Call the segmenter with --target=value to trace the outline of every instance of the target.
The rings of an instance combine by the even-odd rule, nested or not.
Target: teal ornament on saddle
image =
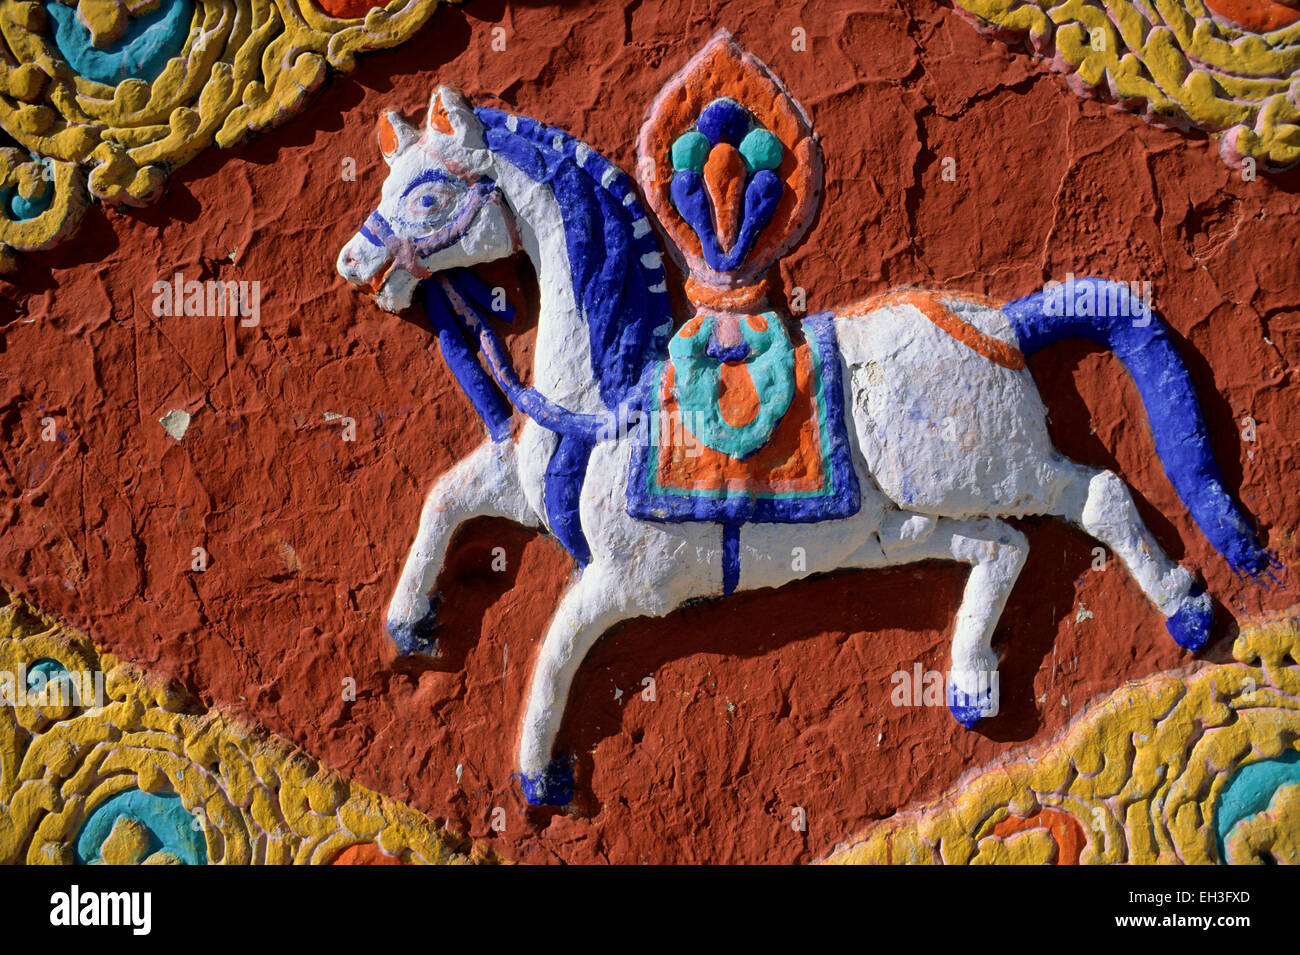
[[[669,343],[669,355],[674,368],[674,394],[685,419],[691,422],[693,434],[706,446],[739,460],[749,457],[767,442],[790,406],[794,391],[794,349],[783,322],[774,312],[766,312],[760,318],[706,315],[684,327]],[[731,403],[747,408],[731,422],[726,420],[722,398],[725,388],[743,388],[753,394]],[[735,369],[724,376],[724,365]]]
[[[772,313],[764,313],[770,333],[750,327],[742,344],[747,348],[750,337],[766,350],[752,371],[707,355],[707,348],[720,336],[705,323],[710,316],[695,318],[670,345],[668,358],[655,364],[643,381],[641,403],[648,425],[644,440],[636,443],[629,466],[628,513],[635,518],[658,522],[709,521],[737,527],[745,523],[810,523],[852,516],[860,507],[859,487],[852,460],[834,321],[828,312],[806,318],[796,340]],[[773,381],[757,387],[763,406],[750,428],[727,427],[719,406],[733,404],[713,390],[720,378],[737,373],[766,377],[770,367]],[[692,384],[681,389],[676,379],[684,372]],[[788,388],[778,402],[774,392]],[[689,352],[705,347],[704,357]]]

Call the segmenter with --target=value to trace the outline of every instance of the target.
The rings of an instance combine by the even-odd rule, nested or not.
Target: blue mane
[[[536,181],[547,185],[555,196],[562,216],[574,295],[589,332],[591,363],[603,401],[613,410],[630,398],[647,364],[664,351],[672,326],[670,304],[659,244],[628,177],[613,164],[570,135],[529,118],[510,115],[494,109],[480,107],[474,111],[484,125],[487,146]]]

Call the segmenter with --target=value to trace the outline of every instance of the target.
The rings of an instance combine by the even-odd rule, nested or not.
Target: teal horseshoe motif
[[[684,335],[689,325],[676,335],[669,344],[669,355],[674,367],[674,394],[687,426],[704,445],[736,459],[744,459],[758,450],[769,440],[791,403],[794,392],[794,347],[780,317],[773,312],[763,313],[764,325],[747,317],[737,317],[744,344],[723,350],[715,339],[719,318],[705,315],[694,334]],[[732,425],[723,419],[719,402],[722,386],[722,364],[744,363],[759,400],[758,412],[744,425]]]

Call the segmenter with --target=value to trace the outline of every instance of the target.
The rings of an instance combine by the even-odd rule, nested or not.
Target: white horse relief
[[[661,393],[691,404],[685,345],[697,340],[701,374],[726,377],[750,359],[759,407],[789,379],[787,337],[760,296],[733,310],[717,295],[674,341],[674,358],[665,359],[672,326],[658,240],[631,180],[589,147],[534,120],[471,107],[458,93],[440,86],[420,130],[391,112],[380,119],[380,143],[390,169],[378,208],[339,254],[338,271],[393,313],[410,307],[420,282],[462,325],[439,327],[444,353],[488,425],[489,436],[475,451],[434,482],[387,614],[386,628],[403,653],[428,652],[436,622],[431,599],[454,529],[470,517],[497,516],[554,534],[582,567],[558,606],[537,656],[519,737],[518,767],[529,802],[564,805],[574,788],[568,759],[552,751],[574,676],[594,643],[620,620],[668,614],[689,600],[772,586],[843,568],[881,568],[929,560],[957,561],[971,567],[954,625],[947,697],[955,718],[967,728],[999,711],[993,633],[1027,555],[1027,538],[1006,519],[1044,514],[1070,521],[1116,553],[1182,646],[1199,650],[1209,635],[1212,601],[1192,573],[1166,557],[1143,523],[1120,476],[1065,459],[1049,442],[1044,408],[1023,357],[1065,336],[1084,336],[1112,348],[1133,374],[1152,422],[1156,447],[1176,489],[1207,536],[1235,567],[1255,575],[1270,562],[1218,474],[1189,378],[1160,320],[1123,285],[1086,278],[1001,306],[955,293],[908,290],[833,312],[819,369],[840,388],[821,414],[844,408],[843,437],[829,450],[850,464],[840,483],[853,487],[853,512],[820,520],[816,508],[784,521],[633,517],[629,494],[649,430],[659,427],[644,396],[656,391],[651,370],[676,362],[677,384]],[[531,388],[522,387],[494,335],[475,316],[474,290],[447,280],[447,272],[511,255],[522,249],[539,277],[540,303]],[[691,179],[689,151],[717,145],[683,136],[680,205],[687,208],[690,188],[720,174],[711,168]],[[525,420],[512,439],[503,395]],[[732,250],[749,226],[730,224]],[[762,350],[782,356],[761,372]],[[718,433],[739,436],[743,428],[724,423]],[[723,121],[739,116],[726,101]]]

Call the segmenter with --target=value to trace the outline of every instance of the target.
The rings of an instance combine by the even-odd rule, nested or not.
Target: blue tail
[[[1153,433],[1156,449],[1168,477],[1199,527],[1235,571],[1254,577],[1266,571],[1275,560],[1260,544],[1257,534],[1226,487],[1213,453],[1190,375],[1173,344],[1165,325],[1125,284],[1094,278],[1075,278],[1005,305],[1002,310],[1014,328],[1022,352],[1028,356],[1064,338],[1083,338],[1108,348],[1126,367],[1140,392]]]

